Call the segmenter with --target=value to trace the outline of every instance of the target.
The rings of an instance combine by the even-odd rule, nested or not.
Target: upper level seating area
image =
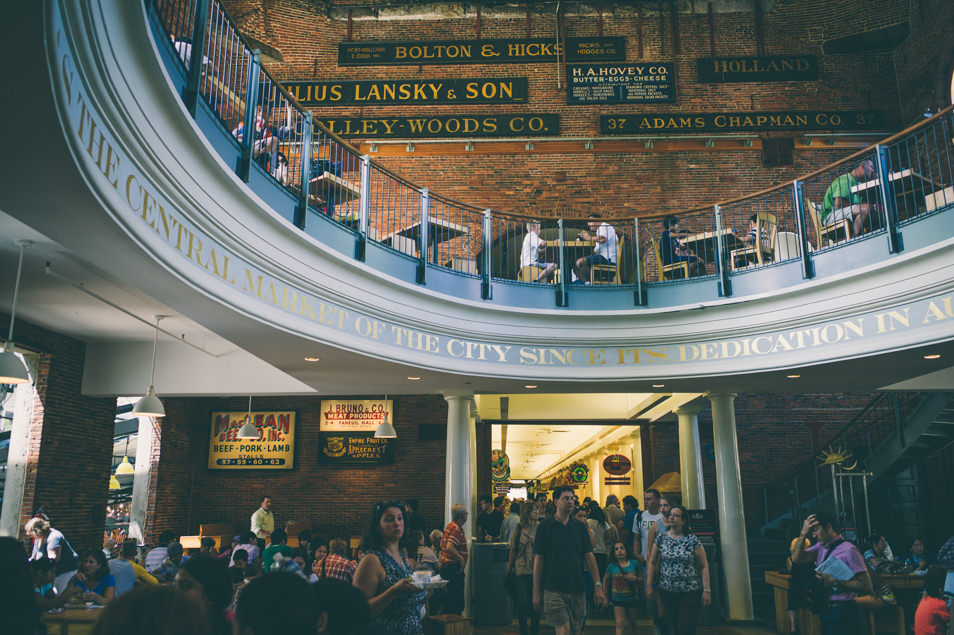
[[[261,65],[258,52],[250,49],[218,0],[145,0],[166,69],[210,144],[264,202],[300,230],[346,255],[392,275],[451,295],[474,296],[503,304],[547,308],[570,305],[570,294],[581,294],[573,306],[593,309],[678,304],[685,301],[763,292],[842,270],[880,262],[890,255],[926,246],[942,238],[927,225],[908,234],[905,229],[954,206],[954,119],[950,108],[870,148],[792,182],[727,202],[677,214],[678,226],[660,216],[618,217],[610,210],[599,210],[616,235],[616,244],[600,248],[607,261],[586,271],[586,280],[577,281],[574,263],[598,246],[585,218],[539,218],[476,208],[420,187],[381,167],[318,124]],[[520,258],[532,220],[541,223],[533,255]]]

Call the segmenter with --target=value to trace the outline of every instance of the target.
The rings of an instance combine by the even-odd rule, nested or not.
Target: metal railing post
[[[194,22],[192,35],[191,52],[186,86],[183,91],[183,101],[186,108],[192,117],[195,118],[199,92],[199,87],[204,68],[204,54],[209,14],[209,0],[196,0]]]
[[[634,300],[635,306],[644,306],[646,302],[643,295],[642,278],[642,264],[640,251],[639,228],[639,219],[634,217],[634,237],[633,241],[635,248],[634,254],[636,269],[636,294]]]
[[[722,213],[721,206],[715,204],[714,208],[716,225],[716,243],[715,241],[716,270],[720,277],[719,288],[719,295],[723,297],[727,297],[731,295],[731,283],[724,260],[724,249],[722,231]]]
[[[421,206],[419,252],[419,262],[417,272],[417,278],[416,282],[419,284],[426,284],[426,273],[429,239],[428,241],[429,217],[429,191],[427,187],[420,190],[421,196]]]
[[[881,144],[876,145],[878,173],[879,192],[882,209],[884,209],[890,253],[898,253],[903,250],[903,238],[898,229],[898,216],[894,198],[890,193],[891,184],[887,182],[890,177],[887,158],[887,148]]]
[[[309,112],[304,114],[300,156],[300,191],[298,204],[295,211],[294,225],[303,230],[306,222],[310,183],[313,125],[312,114]]]
[[[566,270],[565,265],[564,242],[564,223],[562,217],[558,221],[558,233],[559,261],[560,283],[557,290],[556,305],[560,307],[564,307],[568,305],[568,300],[566,287],[567,279],[571,273]]]
[[[802,193],[803,192],[802,183],[797,179],[793,181],[793,189],[794,205],[796,212],[796,219],[798,226],[801,239],[801,252],[803,264],[803,272],[804,278],[809,279],[813,278],[815,274],[814,262],[810,254],[810,243],[808,239],[807,228]]]
[[[491,269],[492,265],[492,256],[491,252],[492,246],[492,213],[490,209],[485,209],[483,219],[483,231],[484,235],[483,256],[484,260],[482,268],[481,297],[486,300],[492,298],[492,290],[491,285],[492,273]]]
[[[905,423],[901,411],[899,394],[895,391],[891,396],[893,406],[895,422],[899,441],[902,448],[906,448],[904,429],[904,425]]]
[[[256,49],[251,52],[245,104],[245,115],[243,125],[242,152],[238,169],[238,174],[243,181],[248,182],[250,175],[251,164],[256,130],[256,104],[258,100],[258,94],[260,74],[260,51]]]
[[[358,234],[356,238],[355,251],[355,258],[364,262],[366,255],[367,238],[369,223],[371,184],[371,165],[369,155],[362,155],[361,160],[360,183],[359,215]]]

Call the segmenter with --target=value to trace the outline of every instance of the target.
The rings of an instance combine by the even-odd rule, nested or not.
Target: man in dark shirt
[[[586,611],[586,603],[583,570],[585,565],[595,583],[594,600],[597,606],[605,605],[606,600],[586,525],[572,517],[574,503],[572,487],[560,486],[553,491],[556,514],[540,522],[534,541],[533,596],[534,609],[541,610],[547,623],[553,626],[557,635],[568,635],[582,632]]]
[[[500,508],[503,506],[504,497],[497,497],[492,507],[490,495],[485,495],[480,498],[479,502],[482,512],[477,520],[478,540],[486,540],[491,541],[500,536],[504,516]]]
[[[686,262],[688,266],[689,276],[697,276],[705,274],[704,262],[690,250],[686,246],[678,237],[679,233],[679,218],[673,215],[668,215],[663,221],[663,232],[660,238],[659,254],[663,265],[669,265],[681,262]]]

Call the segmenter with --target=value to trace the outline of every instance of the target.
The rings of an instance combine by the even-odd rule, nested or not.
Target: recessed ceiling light
[[[419,376],[407,376],[407,379],[413,381],[417,381],[421,379]]]
[[[939,354],[930,354],[922,356],[924,359],[929,360],[939,359],[942,356]]]
[[[653,384],[652,387],[655,388],[661,388],[665,386],[665,384]]]
[[[524,386],[524,387],[528,389],[534,389],[538,387],[537,385],[528,384]]]
[[[785,377],[792,379],[798,378],[802,375],[798,374],[790,374]]]
[[[315,362],[319,361],[319,358],[317,357],[305,357],[304,360],[310,362]]]

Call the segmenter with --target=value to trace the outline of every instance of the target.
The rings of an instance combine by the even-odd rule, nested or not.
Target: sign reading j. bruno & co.
[[[476,137],[549,136],[560,134],[559,114],[528,113],[524,114],[476,115],[452,115],[409,117],[380,117],[318,118],[317,120],[334,133],[346,138],[467,138]]]
[[[394,439],[375,438],[373,434],[386,416],[393,426],[393,400],[322,400],[321,405],[321,413],[319,423],[319,439],[318,458],[320,462],[344,465],[361,465],[391,463],[394,458]]]
[[[528,82],[526,77],[509,78],[471,78],[426,80],[416,79],[348,81],[297,81],[285,82],[285,86],[301,105],[306,106],[398,105],[523,103],[527,102]]]
[[[774,130],[810,131],[815,130],[862,130],[883,131],[886,125],[884,114],[876,111],[789,111],[781,112],[674,113],[654,113],[623,115],[601,115],[600,120],[600,133],[610,135],[655,132],[723,132]]]
[[[560,48],[552,38],[513,38],[507,39],[451,40],[429,41],[392,41],[345,42],[339,43],[338,62],[339,66],[386,65],[490,64],[557,61]],[[625,60],[625,37],[571,37],[565,39],[566,61],[573,62]]]
[[[806,81],[818,80],[819,74],[817,58],[813,55],[792,56],[713,57],[697,59],[698,81],[723,83],[732,82]]]
[[[641,62],[632,63],[571,65],[567,67],[567,104],[672,102],[676,99],[674,67],[673,62]]]
[[[292,469],[294,465],[295,425],[295,411],[280,411],[250,412],[251,420],[258,430],[259,439],[238,439],[237,435],[248,412],[240,412],[212,412],[211,417],[211,428],[208,465],[208,469],[249,469],[272,470]]]

